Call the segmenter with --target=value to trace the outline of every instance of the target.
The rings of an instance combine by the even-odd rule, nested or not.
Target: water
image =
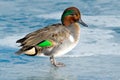
[[[78,1],[69,0],[63,1],[45,0],[0,0],[0,80],[120,80],[120,25],[120,2],[117,0],[76,0]],[[67,54],[61,57],[57,58],[57,61],[60,61],[66,64],[66,67],[58,68],[53,67],[50,63],[48,57],[38,57],[40,56],[31,57],[24,55],[18,56],[13,53],[18,50],[18,44],[15,43],[17,39],[21,38],[28,33],[51,24],[60,22],[60,17],[62,13],[65,8],[69,7],[70,6],[75,6],[79,8],[82,14],[82,18],[84,22],[85,22],[90,26],[87,28],[81,26],[81,36],[79,44],[71,51]]]

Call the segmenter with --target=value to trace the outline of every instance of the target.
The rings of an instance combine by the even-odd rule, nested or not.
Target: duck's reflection
[[[19,79],[22,80],[68,80],[67,77],[67,75],[64,76],[63,71],[64,67],[60,68],[55,67],[51,65],[49,68],[49,70],[45,70],[41,72],[38,73],[37,71],[36,75],[32,75],[24,78],[25,79]]]

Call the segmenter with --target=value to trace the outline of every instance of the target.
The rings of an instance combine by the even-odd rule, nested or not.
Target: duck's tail
[[[18,55],[19,55],[23,53],[29,56],[34,56],[41,53],[41,48],[37,46],[33,46],[35,47],[28,47],[30,48],[23,47],[15,53],[17,54]]]

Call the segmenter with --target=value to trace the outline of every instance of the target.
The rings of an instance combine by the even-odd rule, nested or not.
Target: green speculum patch
[[[43,41],[38,44],[37,45],[37,46],[42,47],[48,47],[52,46],[52,42],[48,40],[45,40]]]

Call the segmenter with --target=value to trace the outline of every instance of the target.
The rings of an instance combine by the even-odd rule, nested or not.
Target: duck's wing
[[[16,41],[16,43],[21,43],[21,46],[23,51],[21,53],[25,51],[26,50],[27,50],[32,47],[37,46],[42,47],[40,48],[45,47],[52,47],[56,46],[60,44],[66,39],[69,37],[70,33],[68,29],[66,28],[61,24],[53,24],[55,25],[48,26],[42,29],[40,29],[34,32],[30,33],[23,38]]]

